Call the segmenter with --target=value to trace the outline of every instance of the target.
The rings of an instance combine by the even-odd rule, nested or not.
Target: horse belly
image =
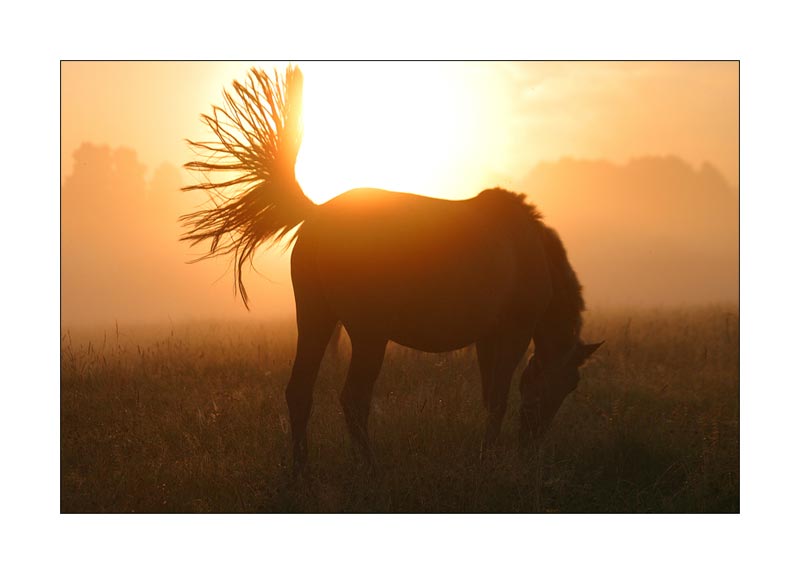
[[[455,249],[421,250],[415,256],[389,249],[382,253],[355,251],[347,256],[331,259],[328,265],[322,265],[322,284],[330,305],[351,333],[365,332],[420,350],[434,352],[453,350],[469,345],[497,327],[508,310],[515,277],[515,262],[511,248],[499,241],[489,240]]]

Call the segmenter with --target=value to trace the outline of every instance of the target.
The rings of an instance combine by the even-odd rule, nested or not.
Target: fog
[[[253,309],[249,313],[234,295],[232,273],[223,259],[187,263],[205,251],[180,241],[179,215],[195,210],[204,198],[179,192],[187,182],[180,168],[165,162],[157,166],[143,165],[136,150],[84,142],[74,153],[61,189],[61,299],[63,324],[158,322],[190,320],[286,318],[295,312],[289,276],[289,256],[278,248],[257,255],[257,271],[246,274]],[[738,301],[738,192],[710,163],[694,166],[676,156],[635,158],[623,164],[600,160],[565,159],[539,163],[511,186],[541,208],[546,222],[560,232],[574,268],[585,287],[587,306],[664,306]]]

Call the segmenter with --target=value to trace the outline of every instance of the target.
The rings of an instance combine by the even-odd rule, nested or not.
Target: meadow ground
[[[328,354],[320,372],[311,422],[311,468],[305,481],[291,482],[288,418],[283,395],[293,359],[295,331],[292,323],[191,323],[153,327],[114,327],[84,331],[64,328],[61,335],[61,512],[739,512],[739,320],[737,307],[592,312],[587,315],[584,339],[608,341],[585,368],[577,391],[566,400],[540,447],[521,455],[516,448],[518,394],[515,381],[499,450],[483,462],[479,452],[484,420],[474,348],[441,355],[425,354],[390,345],[375,393],[369,428],[378,467],[373,472],[361,465],[351,450],[337,396],[346,372],[347,352]]]

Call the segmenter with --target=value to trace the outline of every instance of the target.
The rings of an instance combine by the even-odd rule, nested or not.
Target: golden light
[[[307,195],[318,204],[355,187],[373,187],[451,198],[472,196],[479,190],[477,182],[465,190],[464,185],[478,166],[473,159],[477,143],[487,136],[480,110],[485,99],[479,85],[470,85],[470,75],[463,65],[427,63],[346,63],[337,65],[312,63],[301,65],[305,75],[304,104],[305,134],[297,165],[297,177]]]
[[[296,173],[304,192],[318,204],[356,187],[374,187],[454,199],[474,196],[485,187],[502,184],[495,176],[509,167],[513,145],[510,99],[499,65],[487,63],[385,62],[298,62],[304,74],[304,140],[297,160]],[[221,90],[230,86],[232,80],[245,78],[250,67],[285,71],[286,62],[225,63],[215,64],[211,82],[215,85],[208,101],[219,104]]]

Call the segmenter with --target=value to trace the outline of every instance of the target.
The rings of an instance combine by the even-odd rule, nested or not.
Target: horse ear
[[[604,341],[600,341],[602,342],[590,344],[581,344],[577,350],[576,357],[578,366],[583,365],[589,358],[600,346],[604,344]]]

